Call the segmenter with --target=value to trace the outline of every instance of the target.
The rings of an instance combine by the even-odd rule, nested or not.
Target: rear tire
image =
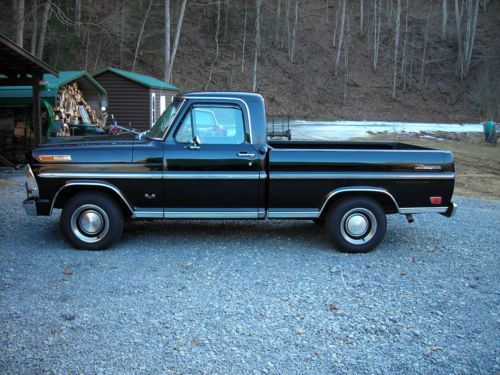
[[[339,251],[351,253],[365,253],[371,251],[381,242],[385,235],[387,226],[387,220],[383,209],[378,202],[371,198],[365,197],[353,197],[342,200],[332,207],[328,213],[325,226],[328,237]]]
[[[123,230],[123,212],[115,200],[106,194],[99,192],[82,192],[72,197],[64,206],[60,219],[61,229],[65,237],[70,244],[77,249],[96,250],[103,250],[109,247],[120,238]]]

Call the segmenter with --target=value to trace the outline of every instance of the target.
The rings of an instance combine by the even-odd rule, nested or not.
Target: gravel
[[[197,221],[135,222],[127,225],[121,241],[107,252],[74,251],[62,238],[57,217],[26,217],[20,203],[24,198],[23,178],[20,174],[4,179],[0,183],[0,374],[70,373],[103,374],[145,373],[160,374],[343,374],[421,373],[426,374],[494,374],[500,372],[499,261],[500,201],[457,198],[460,208],[456,217],[450,220],[438,215],[420,215],[411,226],[400,216],[389,216],[387,237],[373,253],[359,255],[342,254],[331,248],[321,227],[307,221]]]

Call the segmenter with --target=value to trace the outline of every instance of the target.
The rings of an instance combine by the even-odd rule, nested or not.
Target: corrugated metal
[[[146,130],[150,127],[150,89],[112,72],[108,71],[93,77],[104,87],[108,94],[108,115],[113,114],[120,125],[127,126],[131,124],[133,128]],[[108,123],[112,120],[109,115]]]

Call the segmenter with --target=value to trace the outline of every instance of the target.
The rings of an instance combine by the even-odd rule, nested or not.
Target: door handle
[[[239,157],[249,158],[253,158],[257,155],[255,153],[241,152],[240,152],[236,155]]]

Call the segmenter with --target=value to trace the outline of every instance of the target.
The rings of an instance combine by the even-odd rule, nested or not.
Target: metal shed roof
[[[16,76],[19,74],[25,74],[30,75],[34,73],[44,74],[45,73],[50,73],[56,76],[58,75],[58,71],[19,46],[2,34],[0,34],[0,74],[3,74],[8,77]]]
[[[153,77],[133,72],[127,71],[112,67],[108,67],[98,72],[93,75],[95,77],[104,73],[110,71],[123,77],[150,88],[156,88],[168,90],[173,90],[178,91],[177,87],[173,86]]]
[[[107,92],[91,75],[84,71],[61,71],[58,78],[51,74],[43,74],[43,80],[48,82],[48,84],[45,90],[41,91],[41,98],[53,105],[55,104],[59,88],[68,83],[81,79],[87,80],[90,85],[103,96],[107,97]],[[16,106],[18,107],[30,105],[32,101],[32,86],[0,86],[0,107],[4,107],[8,106],[12,107]]]

